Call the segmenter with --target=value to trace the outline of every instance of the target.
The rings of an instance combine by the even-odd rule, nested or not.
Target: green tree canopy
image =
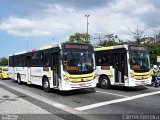
[[[112,34],[106,34],[101,37],[98,37],[103,39],[99,39],[99,42],[95,44],[98,46],[105,46],[103,47],[108,46],[112,46],[120,44],[123,44],[123,42],[121,39],[120,41],[118,35]],[[120,42],[115,42],[118,41]]]
[[[148,48],[150,56],[150,60],[152,64],[156,64],[157,60],[157,56],[160,56],[160,42],[147,42],[142,45],[149,47]]]
[[[4,57],[0,58],[0,66],[8,66],[8,59]]]
[[[77,33],[79,32],[75,33],[75,34],[70,36],[69,38],[69,42],[77,42],[86,43],[90,43],[90,35],[86,33]]]

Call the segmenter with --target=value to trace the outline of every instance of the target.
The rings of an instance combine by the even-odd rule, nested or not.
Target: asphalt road
[[[146,119],[150,120],[155,119],[160,120],[160,87],[156,88],[149,86],[141,87],[143,86],[137,87],[130,87],[132,88],[124,87],[113,87],[110,89],[104,90],[106,89],[95,88],[95,90],[91,89],[78,90],[63,92],[57,90],[53,90],[49,93],[44,92],[41,87],[35,85],[29,86],[24,83],[22,85],[18,85],[15,80],[0,80],[0,90],[3,91],[3,95],[1,92],[0,107],[1,114],[3,114],[7,111],[11,114],[18,115],[18,119],[38,119],[42,120],[59,119],[63,119],[67,120],[69,119],[74,120],[89,119],[102,120],[100,119],[106,120],[115,119],[119,120],[124,119],[136,119],[146,120]],[[6,102],[14,102],[11,104],[19,107],[15,109],[12,105],[12,110],[9,109],[9,104],[3,104]],[[1,105],[2,97],[8,99],[3,103],[2,108]],[[8,108],[5,109],[5,106],[8,106]],[[2,115],[2,118],[6,116]]]

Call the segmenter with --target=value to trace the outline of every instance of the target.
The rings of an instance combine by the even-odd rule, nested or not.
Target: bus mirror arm
[[[63,59],[63,55],[62,50],[60,52],[59,59],[62,60]]]
[[[60,53],[59,59],[62,60],[63,59],[63,55],[61,54]]]

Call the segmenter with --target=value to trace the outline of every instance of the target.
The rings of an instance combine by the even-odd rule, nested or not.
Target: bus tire
[[[50,90],[50,85],[49,81],[47,77],[44,77],[43,80],[43,89],[45,92],[49,92]]]
[[[106,89],[110,88],[111,85],[110,82],[109,78],[106,76],[101,76],[99,80],[99,84],[101,88]]]
[[[2,81],[4,79],[2,74],[1,77]]]
[[[20,86],[22,82],[21,83],[21,78],[19,74],[17,76],[17,82]]]

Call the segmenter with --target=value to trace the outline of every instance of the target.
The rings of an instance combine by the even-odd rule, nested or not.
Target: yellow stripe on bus
[[[74,82],[82,82],[82,78],[84,82],[85,81],[88,81],[94,79],[94,76],[96,71],[93,71],[93,72],[89,74],[77,75],[71,75],[67,72],[66,71],[66,75],[69,80],[69,81]]]

